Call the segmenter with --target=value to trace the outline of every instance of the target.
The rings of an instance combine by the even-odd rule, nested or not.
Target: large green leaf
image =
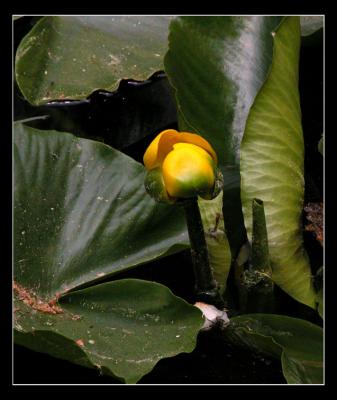
[[[195,345],[195,337],[202,324],[200,312],[159,284],[135,280],[126,280],[106,283],[80,290],[81,286],[96,283],[103,278],[189,246],[184,217],[180,209],[173,206],[159,205],[149,198],[144,189],[144,167],[121,153],[101,143],[77,138],[72,135],[55,131],[40,131],[15,122],[14,129],[14,175],[15,179],[14,204],[14,274],[16,343],[89,367],[98,366],[102,371],[129,382],[135,382],[152,369],[159,359],[183,352],[192,351]]]
[[[97,368],[103,373],[112,375],[128,383],[134,383],[151,370],[160,359],[173,356],[182,352],[190,352],[195,348],[197,334],[203,323],[202,315],[198,309],[172,294],[168,288],[157,283],[130,279],[101,284],[69,294],[60,299],[58,313],[54,314],[35,310],[28,304],[28,291],[21,288],[15,292],[15,315],[14,322],[16,342],[37,351],[44,352],[86,367]]]
[[[274,35],[274,56],[268,78],[256,98],[249,114],[241,147],[241,195],[246,228],[250,240],[252,231],[252,218],[251,203],[254,198],[259,198],[264,202],[271,264],[273,272],[272,278],[284,291],[302,303],[315,307],[315,293],[313,287],[309,260],[303,245],[301,219],[304,191],[304,148],[298,87],[298,70],[300,43],[300,26],[298,17],[287,17]]]
[[[15,180],[14,205],[14,249],[15,278],[18,283],[35,291],[41,297],[51,299],[58,292],[62,293],[74,288],[147,262],[158,257],[186,248],[189,244],[184,215],[178,207],[158,204],[146,194],[144,186],[145,171],[143,166],[121,153],[101,143],[85,139],[79,139],[70,134],[53,131],[40,131],[16,122],[14,132],[14,176]]]
[[[122,78],[128,79],[143,80],[147,78],[155,72],[163,69],[163,57],[167,49],[167,42],[168,26],[172,17],[162,16],[51,16],[42,18],[22,41],[17,51],[16,58],[16,79],[22,92],[29,102],[33,104],[42,104],[55,99],[83,99],[96,89],[114,90]]]
[[[272,59],[272,38],[271,33],[281,21],[281,17],[248,16],[244,17],[232,16],[213,16],[209,17],[182,17],[176,18],[170,23],[169,48],[164,60],[165,70],[175,91],[180,116],[189,127],[210,141],[217,152],[221,165],[230,164],[238,164],[240,143],[243,134],[245,121],[255,96],[265,79]]]
[[[200,16],[192,17],[177,17],[170,23],[169,48],[164,60],[165,69],[176,96],[180,129],[196,132],[206,138],[216,150],[225,180],[224,195],[224,214],[225,226],[233,257],[236,257],[238,251],[246,239],[244,230],[240,199],[239,150],[245,122],[251,105],[258,91],[265,79],[272,59],[272,38],[271,33],[278,25],[283,17],[244,16]]]
[[[318,384],[323,383],[323,332],[322,328],[307,321],[281,315],[261,314],[249,314],[232,318],[229,326],[225,332],[225,338],[238,346],[244,346],[254,350],[259,353],[266,354],[275,357],[281,357],[283,373],[288,383],[295,384]]]

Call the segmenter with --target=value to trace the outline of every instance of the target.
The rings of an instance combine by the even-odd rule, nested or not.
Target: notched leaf
[[[71,99],[83,99],[97,89],[115,90],[122,79],[132,78],[142,81],[163,68],[162,59],[165,53],[167,44],[167,31],[171,16],[100,16],[46,16],[40,19],[28,34],[22,40],[17,51],[15,63],[15,71],[16,79],[22,93],[31,104],[38,105],[54,100]],[[64,46],[64,40],[69,37],[73,39]]]

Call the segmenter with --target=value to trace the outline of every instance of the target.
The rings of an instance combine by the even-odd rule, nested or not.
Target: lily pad
[[[295,384],[319,384],[323,383],[323,332],[322,328],[307,321],[282,315],[260,314],[250,314],[232,318],[229,326],[225,332],[225,337],[235,345],[247,347],[254,350],[262,355],[266,354],[273,357],[281,358],[283,373],[288,383]]]
[[[102,284],[68,294],[60,299],[55,313],[45,310],[41,311],[42,303],[36,299],[31,291],[16,285],[14,306],[15,310],[14,325],[16,342],[37,351],[48,353],[53,356],[64,359],[83,366],[99,369],[102,373],[114,376],[126,383],[136,383],[141,377],[150,372],[160,359],[173,356],[182,352],[191,352],[196,344],[196,336],[203,323],[202,314],[198,309],[172,294],[168,288],[157,283],[133,279],[127,279]],[[35,309],[39,303],[40,309]]]
[[[189,247],[188,237],[184,215],[178,207],[158,204],[147,195],[144,186],[145,171],[143,166],[125,155],[101,143],[85,139],[79,139],[72,135],[55,131],[40,131],[16,122],[14,130],[14,247],[14,278],[20,285],[33,289],[39,297],[50,300],[58,293],[63,293],[80,286],[90,284],[154,259]]]
[[[77,99],[85,98],[96,89],[115,90],[122,79],[144,80],[157,71],[163,69],[163,58],[167,48],[168,25],[172,17],[164,16],[120,16],[50,16],[42,18],[23,39],[16,53],[15,68],[15,74],[17,82],[23,94],[29,102],[35,105],[43,104],[52,100]]]

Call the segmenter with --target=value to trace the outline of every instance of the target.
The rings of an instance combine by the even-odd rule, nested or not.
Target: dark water
[[[174,357],[159,361],[153,370],[141,379],[137,384],[285,384],[286,382],[283,377],[280,361],[266,358],[232,347],[223,341],[219,332],[199,334],[197,346],[191,354],[180,354]],[[64,384],[120,384],[120,382],[108,376],[102,376],[95,370],[77,366],[66,361],[56,359],[44,354],[31,351],[21,346],[15,345],[14,358],[14,383],[34,383],[41,384],[45,383]]]

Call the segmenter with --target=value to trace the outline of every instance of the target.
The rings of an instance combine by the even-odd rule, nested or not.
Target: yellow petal
[[[196,196],[202,194],[212,193],[215,181],[214,162],[209,153],[203,149],[193,144],[184,143],[174,144],[172,151],[166,156],[162,166],[163,176],[164,181],[167,192],[171,197],[182,198],[187,198]]]
[[[215,163],[217,163],[217,157],[215,152],[209,143],[205,139],[198,135],[186,132],[179,132],[173,129],[169,129],[162,132],[153,140],[147,149],[144,155],[143,159],[145,167],[149,170],[161,166],[165,158],[168,154],[173,148],[176,143],[188,143],[196,145],[202,148],[210,154]]]
[[[190,143],[198,146],[202,148],[208,152],[211,156],[215,163],[216,165],[217,163],[217,156],[214,150],[208,141],[206,140],[201,136],[196,134],[185,132],[181,132],[182,138],[183,139],[179,141],[181,142]]]
[[[191,151],[196,152],[200,154],[200,156],[205,157],[211,162],[213,161],[213,159],[209,153],[202,148],[194,144],[188,143],[184,143],[180,142],[173,145],[172,151],[175,150],[182,149],[180,150],[186,149],[187,151]]]
[[[174,130],[165,130],[156,136],[156,138],[151,142],[146,151],[143,157],[144,164],[146,168],[146,169],[150,170],[155,168],[161,165],[161,163],[158,159],[158,147],[159,141],[162,135],[168,132],[172,131],[173,132],[177,132]]]

